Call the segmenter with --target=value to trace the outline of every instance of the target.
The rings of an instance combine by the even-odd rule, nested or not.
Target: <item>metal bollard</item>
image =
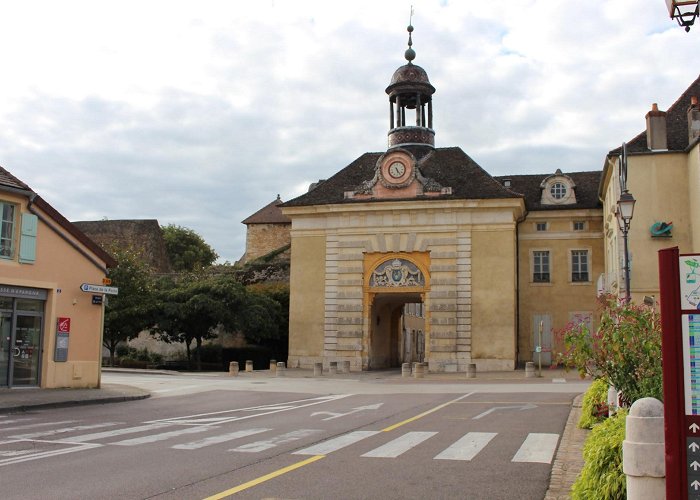
[[[425,363],[416,363],[414,366],[414,378],[424,378],[425,374]]]
[[[476,364],[472,363],[467,365],[466,378],[476,378]]]
[[[229,375],[232,376],[237,376],[239,372],[239,365],[237,361],[231,361],[229,364]]]
[[[402,366],[402,377],[406,378],[411,376],[411,364],[409,363],[403,363]]]
[[[318,377],[322,376],[323,372],[323,363],[319,362],[315,363],[314,364],[314,377]]]
[[[246,372],[253,372],[253,361],[251,360],[246,360],[246,364],[245,369]]]
[[[525,369],[525,377],[528,378],[533,378],[536,376],[535,367],[535,363],[533,362],[526,362]]]
[[[269,364],[269,368],[272,373],[274,373],[276,372],[277,364],[276,360],[272,359]]]
[[[350,361],[346,361],[348,360],[341,362],[342,369],[342,373],[350,373]]]
[[[337,362],[338,361],[331,361],[329,364],[329,374],[333,375],[338,373]]]
[[[284,362],[278,362],[276,366],[275,376],[279,377],[283,377],[286,376],[286,367]]]

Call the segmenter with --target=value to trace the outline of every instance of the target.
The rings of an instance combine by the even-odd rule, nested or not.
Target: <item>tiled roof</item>
[[[0,185],[18,189],[29,190],[31,191],[31,188],[26,184],[14,176],[8,171],[1,167],[0,168]]]
[[[278,198],[273,201],[241,222],[245,224],[291,224],[291,220],[281,212],[280,207],[283,202]]]
[[[502,176],[497,177],[500,183],[508,179],[512,182],[510,189],[525,196],[526,207],[528,211],[574,209],[594,209],[602,206],[598,198],[598,188],[602,171],[586,171],[582,172],[563,173],[572,179],[575,185],[576,204],[566,205],[541,205],[541,190],[540,186],[543,180],[553,174],[537,174]]]
[[[691,97],[700,97],[700,75],[667,110],[667,145],[669,151],[683,151],[689,144],[687,111],[690,106],[691,101]],[[626,143],[628,153],[649,152],[646,135],[646,129]],[[619,155],[621,152],[621,146],[609,152],[610,155]]]
[[[459,147],[443,148],[407,147],[414,155],[420,164],[420,168],[423,175],[434,180],[444,187],[452,187],[452,194],[432,197],[424,196],[408,199],[426,200],[465,199],[490,199],[519,198],[523,196],[506,188],[482,168],[463,151]],[[397,201],[397,199],[344,199],[344,192],[356,190],[364,181],[371,180],[375,173],[376,162],[383,153],[374,152],[364,154],[312,190],[281,205],[289,207],[348,203]]]
[[[40,209],[66,231],[79,241],[101,260],[105,263],[107,267],[115,267],[118,263],[106,252],[69,221],[52,206],[37,194],[25,183],[17,178],[4,168],[0,167],[0,190],[4,187],[25,190],[28,196],[34,195],[31,203]]]

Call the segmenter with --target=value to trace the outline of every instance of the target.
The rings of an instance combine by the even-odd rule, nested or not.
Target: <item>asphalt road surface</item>
[[[116,404],[56,409],[0,415],[0,498],[85,499],[89,498],[168,499],[246,498],[265,499],[391,499],[395,498],[542,499],[546,490],[552,462],[574,395],[582,391],[574,384],[568,393],[560,387],[546,392],[530,392],[522,386],[506,384],[497,391],[471,390],[440,392],[441,385],[432,385],[433,393],[416,393],[389,387],[384,393],[338,392],[335,382],[306,393],[266,390],[223,390],[210,378],[168,377],[151,399]],[[157,376],[131,378],[132,385],[159,384]]]

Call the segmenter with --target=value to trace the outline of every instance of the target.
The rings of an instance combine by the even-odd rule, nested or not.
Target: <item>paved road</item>
[[[19,414],[0,415],[0,470],[2,498],[161,498],[165,499],[220,498],[235,493],[237,498],[428,498],[541,499],[544,495],[553,457],[574,393],[560,392],[495,392],[362,394],[330,390],[326,394],[271,391],[222,390],[198,377],[169,377],[162,392],[148,400],[101,406],[45,410]],[[141,384],[159,383],[148,377],[141,377]],[[177,394],[177,378],[182,389],[187,394]],[[328,380],[328,389],[335,389],[337,384]]]

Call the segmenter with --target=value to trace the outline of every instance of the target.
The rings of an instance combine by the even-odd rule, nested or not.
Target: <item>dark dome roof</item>
[[[401,83],[420,84],[425,84],[430,85],[428,76],[425,70],[421,67],[413,64],[409,62],[409,63],[398,68],[392,76],[390,86]]]

